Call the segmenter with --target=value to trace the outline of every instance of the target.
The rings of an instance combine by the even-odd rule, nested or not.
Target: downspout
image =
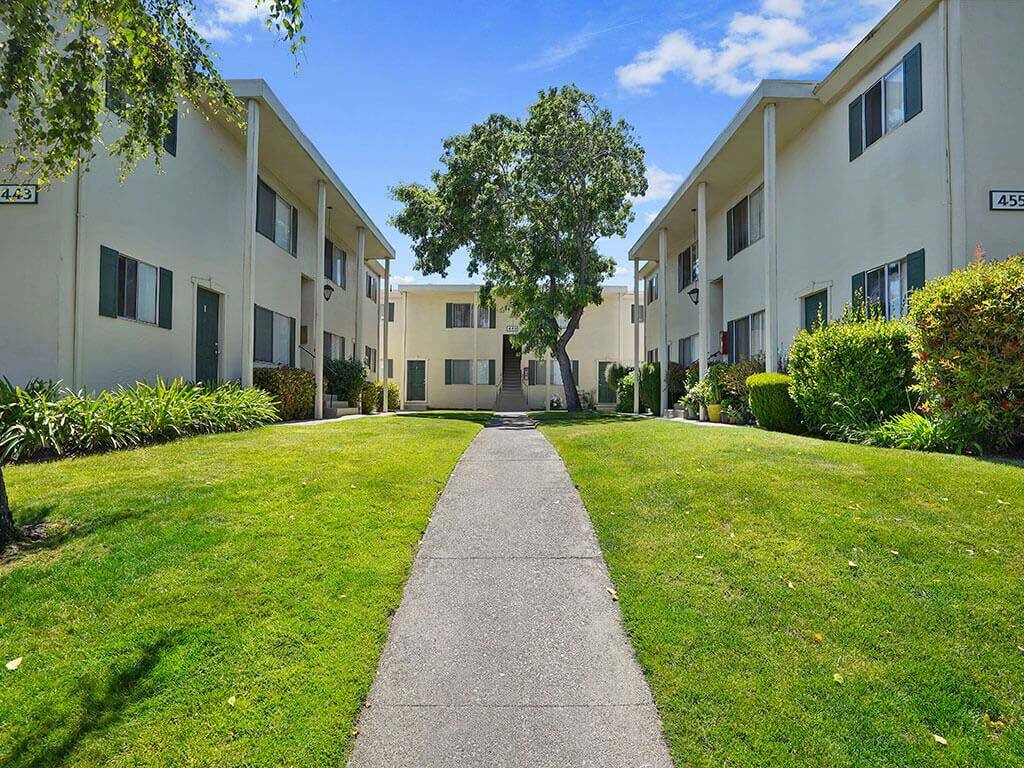
[[[948,271],[952,272],[953,266],[954,230],[953,219],[953,189],[951,147],[951,105],[949,61],[950,54],[949,25],[949,0],[943,0],[943,12],[941,17],[942,33],[944,44],[943,66],[945,119],[944,123],[945,141],[945,159],[947,183],[946,188],[947,226]]]
[[[80,388],[80,307],[79,291],[81,282],[80,267],[82,261],[81,254],[81,222],[82,212],[81,208],[82,198],[83,175],[81,168],[81,157],[76,167],[75,194],[75,223],[73,243],[73,266],[72,319],[71,388],[76,391]]]

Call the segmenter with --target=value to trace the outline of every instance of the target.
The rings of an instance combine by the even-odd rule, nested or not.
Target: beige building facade
[[[254,366],[294,365],[320,372],[314,360],[358,354],[379,374],[378,357],[383,355],[382,297],[388,296],[387,275],[393,248],[263,80],[231,81],[230,85],[246,111],[246,130],[195,111],[176,115],[161,173],[143,164],[121,183],[116,163],[101,154],[87,171],[37,193],[35,204],[0,204],[0,374],[20,385],[34,378],[59,379],[72,388],[101,389],[160,377],[207,381],[237,379],[250,385]],[[118,129],[112,114],[110,134]]]
[[[394,320],[391,325],[394,375],[401,389],[403,408],[495,409],[502,394],[522,393],[522,407],[545,410],[556,396],[564,406],[565,396],[558,366],[552,359],[518,351],[512,339],[519,330],[518,322],[500,307],[490,310],[479,306],[479,285],[410,285],[393,292]],[[632,295],[625,287],[605,287],[602,304],[587,308],[567,349],[577,377],[577,389],[589,393],[600,408],[614,408],[615,398],[606,383],[602,385],[609,364],[629,364],[633,350]]]
[[[699,363],[703,375],[710,360],[740,360],[763,354],[768,370],[776,368],[799,329],[836,319],[855,297],[877,303],[890,318],[904,313],[907,294],[928,279],[967,265],[978,243],[993,258],[1024,250],[1024,158],[1014,134],[1024,121],[1024,59],[1019,52],[1019,31],[1024,28],[1024,4],[1002,0],[903,0],[820,82],[770,80],[761,83],[629,252],[646,290],[647,332],[636,357]]]

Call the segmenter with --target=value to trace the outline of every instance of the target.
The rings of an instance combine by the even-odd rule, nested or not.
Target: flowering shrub
[[[911,322],[910,340],[918,391],[923,396],[924,408],[935,414],[963,421],[977,430],[984,446],[1003,449],[1024,443],[1024,253],[1001,261],[987,262],[979,258],[969,268],[932,280],[911,296],[909,314]]]

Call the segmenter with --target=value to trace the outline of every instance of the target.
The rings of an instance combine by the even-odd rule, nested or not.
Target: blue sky
[[[521,115],[543,87],[573,82],[594,93],[618,116],[632,123],[646,151],[650,192],[636,207],[636,219],[625,239],[602,243],[602,251],[617,258],[621,272],[612,282],[627,283],[626,256],[630,245],[716,137],[757,82],[765,77],[820,78],[895,4],[895,0],[728,0],[524,2],[421,2],[357,3],[346,0],[307,0],[306,27],[308,42],[298,60],[263,27],[255,0],[198,0],[199,23],[216,48],[225,77],[263,77],[277,94],[397,249],[393,273],[399,282],[439,282],[442,278],[415,273],[408,240],[386,223],[395,208],[388,188],[401,182],[426,181],[438,162],[442,140],[495,112]],[[466,282],[465,259],[455,259],[447,281]]]

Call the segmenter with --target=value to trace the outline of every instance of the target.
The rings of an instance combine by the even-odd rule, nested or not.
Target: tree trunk
[[[2,467],[0,467],[0,549],[2,549],[5,545],[18,539],[19,537],[18,531],[14,525],[12,513],[10,509],[4,481]]]
[[[560,343],[554,350],[554,355],[560,368],[565,395],[565,401],[566,407],[569,412],[578,412],[582,410],[575,379],[573,373],[570,359],[566,351],[564,343]]]

